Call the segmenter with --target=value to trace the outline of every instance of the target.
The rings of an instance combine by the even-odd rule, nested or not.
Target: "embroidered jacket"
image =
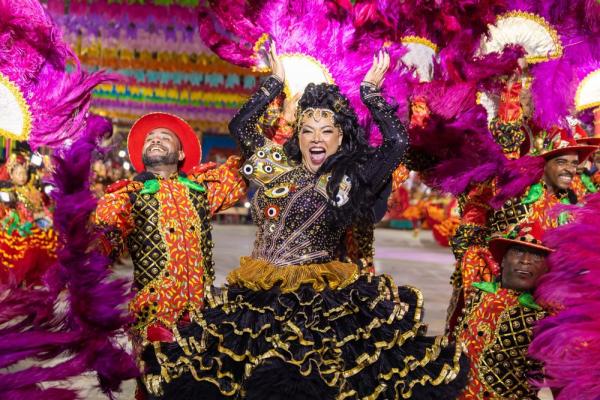
[[[454,335],[464,344],[470,363],[469,383],[458,399],[463,400],[482,399],[492,399],[531,400],[538,399],[536,390],[530,386],[528,380],[535,374],[539,376],[542,366],[527,357],[527,351],[532,338],[532,329],[535,323],[547,315],[543,309],[535,303],[531,294],[517,292],[501,288],[497,282],[479,282],[474,284],[475,291],[467,301],[464,315],[458,322]]]
[[[485,184],[478,185],[460,199],[462,211],[461,224],[452,239],[452,249],[457,260],[456,267],[451,279],[453,290],[447,317],[447,331],[452,332],[466,298],[471,294],[473,283],[482,281],[491,282],[500,274],[500,267],[489,251],[487,243],[492,235],[507,235],[516,225],[538,223],[545,230],[556,227],[567,222],[567,215],[554,213],[552,209],[561,204],[577,204],[577,199],[575,194],[572,190],[562,191],[556,194],[550,193],[542,182],[530,186],[521,197],[508,200],[500,209],[495,210],[489,205],[489,201],[496,193],[495,183],[492,181]]]
[[[148,325],[158,322],[170,329],[185,311],[193,312],[203,307],[205,286],[211,285],[214,279],[212,255],[211,222],[212,215],[235,204],[245,193],[245,183],[238,173],[239,159],[232,157],[223,165],[207,172],[175,175],[166,180],[146,172],[139,175],[132,181],[122,181],[113,185],[105,196],[100,199],[95,216],[95,221],[104,231],[104,242],[106,250],[113,256],[120,254],[126,246],[132,258],[134,266],[134,284],[137,292],[130,304],[130,310],[135,316],[134,326],[144,335]]]
[[[544,230],[556,227],[565,222],[565,215],[551,213],[551,209],[560,204],[574,204],[578,201],[573,191],[569,190],[555,194],[548,191],[543,182],[535,184],[528,188],[523,196],[508,200],[498,211],[489,206],[489,201],[495,193],[495,187],[493,182],[488,184],[479,185],[461,199],[462,203],[462,216],[461,225],[452,240],[453,251],[460,265],[461,277],[460,286],[467,287],[478,281],[491,281],[499,272],[494,262],[488,262],[491,258],[487,249],[487,239],[492,235],[509,233],[517,225],[537,221]],[[475,257],[482,268],[471,268]]]

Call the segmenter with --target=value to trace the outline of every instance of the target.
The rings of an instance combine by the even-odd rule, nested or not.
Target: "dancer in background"
[[[12,153],[5,167],[10,178],[10,181],[0,181],[0,193],[2,197],[0,205],[0,282],[12,286],[33,286],[43,284],[43,276],[56,260],[57,236],[52,226],[53,222],[51,200],[36,181],[35,174],[30,167],[30,156],[27,152],[18,154]]]
[[[455,333],[456,338],[465,345],[470,364],[469,383],[458,399],[537,399],[537,390],[529,382],[530,378],[543,379],[541,365],[528,357],[528,347],[531,342],[536,323],[548,314],[534,299],[532,295],[540,279],[547,270],[546,259],[552,250],[542,243],[543,232],[539,224],[519,226],[506,237],[496,237],[489,242],[490,250],[495,260],[501,267],[501,278],[492,282],[473,282],[473,294],[466,300],[465,313],[458,321]]]

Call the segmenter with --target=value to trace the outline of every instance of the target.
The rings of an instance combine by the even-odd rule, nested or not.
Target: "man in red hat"
[[[108,188],[107,193],[100,199],[94,220],[103,230],[103,243],[106,251],[116,258],[126,247],[133,259],[135,296],[128,307],[133,316],[131,332],[136,352],[141,353],[146,346],[160,342],[173,342],[177,336],[177,326],[197,317],[205,302],[205,296],[210,297],[210,287],[214,279],[212,255],[211,218],[214,214],[233,205],[245,195],[245,183],[238,173],[239,160],[233,157],[220,167],[200,168],[201,151],[200,144],[192,128],[183,120],[173,115],[162,113],[153,113],[144,116],[134,123],[128,137],[128,147],[130,159],[138,174],[132,181],[120,181]],[[138,385],[139,398],[145,390]],[[140,369],[144,371],[144,360],[140,360]],[[145,386],[153,384],[142,377]]]
[[[582,168],[575,182],[575,190],[580,198],[589,194],[596,193],[600,190],[600,150],[598,150],[589,157],[590,168]],[[600,107],[594,114],[594,135],[590,136],[580,124],[575,125],[574,130],[575,131],[574,136],[578,144],[585,145],[600,146]]]
[[[535,323],[546,316],[546,312],[534,300],[532,293],[539,279],[547,271],[545,259],[552,250],[544,245],[541,240],[542,231],[540,225],[536,223],[518,228],[505,237],[494,238],[489,243],[491,254],[502,270],[500,279],[490,282],[477,282],[473,284],[474,290],[466,302],[464,315],[459,319],[454,332],[457,339],[463,343],[470,362],[469,383],[460,396],[460,400],[481,399],[537,399],[537,390],[530,386],[529,379],[536,375],[541,378],[541,366],[527,357],[528,347],[532,339],[532,331]]]
[[[541,131],[532,142],[531,155],[543,157],[545,162],[540,181],[526,188],[520,197],[510,199],[497,211],[490,206],[490,199],[496,195],[495,181],[477,186],[463,199],[462,219],[461,224],[452,240],[453,251],[457,259],[457,267],[452,279],[454,292],[448,312],[447,325],[448,332],[452,332],[457,319],[460,315],[464,299],[468,298],[474,282],[484,281],[491,282],[500,273],[497,264],[493,262],[488,246],[488,237],[498,234],[505,234],[518,225],[526,223],[537,223],[544,229],[552,228],[566,222],[566,215],[552,213],[551,209],[560,204],[576,204],[578,200],[572,185],[577,174],[577,167],[591,155],[597,148],[589,145],[580,145],[563,130],[556,129],[549,132]],[[538,171],[526,171],[535,175]]]

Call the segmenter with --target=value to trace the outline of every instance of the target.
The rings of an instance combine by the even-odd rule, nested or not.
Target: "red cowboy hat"
[[[586,131],[579,125],[576,125],[574,129],[575,132],[574,135],[576,142],[579,144],[585,145],[600,146],[600,136],[596,136],[590,137]]]
[[[516,228],[510,233],[507,236],[492,238],[489,243],[489,249],[495,261],[500,265],[507,251],[513,246],[520,245],[536,250],[540,250],[549,254],[554,251],[543,244],[542,237],[544,232],[538,222],[534,224],[525,224],[522,226]]]
[[[545,145],[543,149],[538,149],[539,153],[538,155],[542,156],[545,160],[549,160],[564,154],[566,154],[574,152],[578,154],[579,163],[582,163],[589,158],[589,156],[595,152],[598,148],[597,146],[587,145],[579,145],[575,139],[571,137],[566,129],[558,128],[553,128],[548,134],[547,144]]]
[[[188,172],[193,167],[199,164],[202,153],[200,143],[192,127],[182,119],[172,114],[156,112],[144,115],[134,123],[129,133],[127,143],[130,161],[137,172],[142,172],[145,168],[142,159],[142,152],[145,140],[148,133],[157,128],[165,128],[170,130],[176,134],[180,142],[185,155],[183,162],[180,169],[184,172]]]

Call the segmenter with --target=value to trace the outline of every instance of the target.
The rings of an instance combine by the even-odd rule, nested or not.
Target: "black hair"
[[[336,153],[327,158],[318,170],[317,175],[331,173],[331,178],[327,185],[327,193],[331,199],[336,199],[340,184],[345,175],[349,177],[352,184],[348,202],[342,207],[337,207],[336,218],[344,221],[369,220],[373,220],[373,212],[372,207],[375,198],[361,173],[361,169],[374,149],[369,146],[365,131],[359,124],[357,115],[349,105],[347,98],[341,94],[339,88],[335,85],[323,83],[316,85],[311,83],[306,88],[298,104],[298,115],[307,108],[322,108],[332,110],[334,114],[334,123],[342,132],[343,136],[341,144]],[[299,163],[303,160],[299,144],[300,122],[298,116],[294,134],[284,145],[284,149],[289,159]]]

